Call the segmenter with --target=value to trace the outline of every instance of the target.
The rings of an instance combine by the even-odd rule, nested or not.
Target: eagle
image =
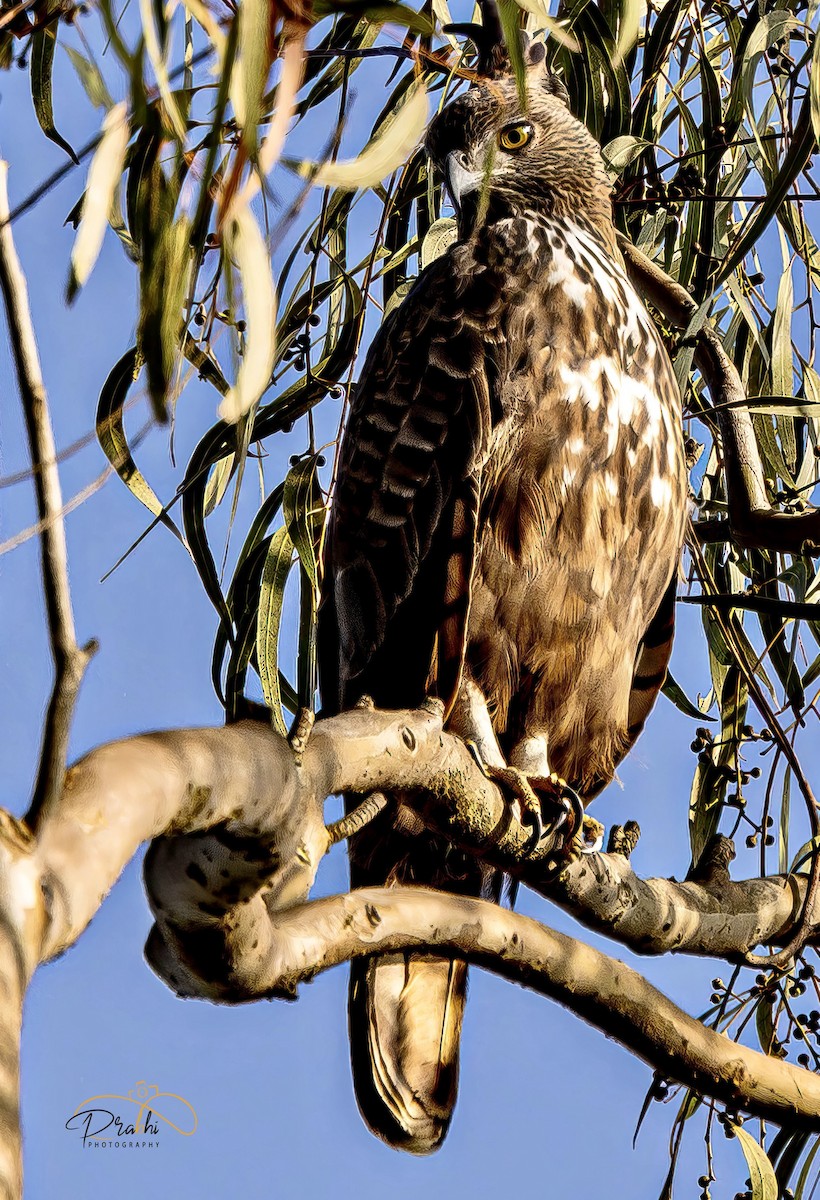
[[[351,401],[325,539],[319,625],[319,668],[324,712],[347,710],[365,695],[385,709],[413,708],[433,693],[445,701],[448,729],[468,741],[488,771],[505,783],[540,836],[539,787],[556,775],[586,803],[612,778],[617,764],[637,737],[662,685],[671,649],[676,581],[688,505],[679,390],[659,332],[624,271],[613,224],[609,181],[597,142],[569,110],[564,86],[546,67],[543,44],[527,44],[524,104],[490,4],[484,3],[484,26],[467,30],[481,48],[476,80],[432,121],[425,145],[457,212],[458,240],[422,272],[402,303],[386,318],[372,343]],[[409,952],[353,962],[349,990],[349,1025],[354,1086],[365,1122],[389,1144],[421,1155],[436,1149],[445,1136],[455,1104],[467,968],[458,958]],[[400,797],[350,841],[352,886],[415,884],[499,900],[500,875],[424,829]]]

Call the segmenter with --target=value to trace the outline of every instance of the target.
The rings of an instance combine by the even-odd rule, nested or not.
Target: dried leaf
[[[115,193],[122,175],[130,134],[127,105],[122,101],[106,115],[102,128],[102,138],[91,162],[82,207],[82,213],[72,252],[70,275],[67,287],[67,299],[70,303],[87,280],[95,264],[101,249]]]
[[[420,252],[420,261],[422,269],[444,254],[457,239],[458,234],[457,221],[453,218],[439,218],[429,229],[423,240]]]
[[[426,89],[419,84],[393,116],[386,121],[378,133],[355,159],[334,163],[324,163],[316,169],[313,164],[302,163],[299,172],[317,186],[352,189],[373,187],[404,163],[419,141],[426,126],[428,107]]]
[[[238,210],[225,232],[227,250],[235,259],[242,285],[246,326],[245,347],[236,382],[220,405],[219,414],[225,421],[236,422],[258,401],[269,385],[275,359],[276,297],[268,251],[260,230],[250,210],[245,207]]]

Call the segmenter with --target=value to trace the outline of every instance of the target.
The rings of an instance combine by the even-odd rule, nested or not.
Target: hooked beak
[[[448,153],[445,166],[446,187],[457,213],[461,215],[463,207],[462,200],[464,196],[479,189],[482,182],[482,176],[480,172],[470,170],[466,164],[466,156],[463,151]]]

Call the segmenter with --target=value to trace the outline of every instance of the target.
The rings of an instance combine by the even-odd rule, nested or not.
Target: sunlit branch
[[[82,648],[77,645],[69,584],[62,498],[53,432],[29,305],[25,278],[17,256],[8,219],[7,165],[0,162],[0,290],[3,294],[11,345],[29,445],[40,536],[41,571],[50,643],[56,673],[45,719],[41,749],[30,814],[33,822],[42,808],[54,803],[59,797],[65,766],[72,713],[84,673],[96,646],[92,641]]]

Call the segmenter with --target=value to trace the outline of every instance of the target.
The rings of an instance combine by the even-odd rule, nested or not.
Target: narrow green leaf
[[[811,861],[814,854],[820,850],[820,837],[813,838],[803,844],[796,854],[789,868],[789,873],[795,873],[800,872],[808,874],[811,868]]]
[[[241,87],[232,86],[232,98],[236,114],[248,152],[252,159],[256,156],[257,148],[258,126],[262,116],[263,98],[270,67],[269,27],[272,17],[266,0],[244,0],[239,8],[239,34],[238,55],[235,74],[241,82]]]
[[[799,27],[800,21],[785,9],[778,9],[764,14],[753,30],[745,47],[744,64],[748,80],[747,86],[752,86],[756,61],[770,46],[786,37],[791,31]]]
[[[71,146],[57,131],[54,121],[53,109],[52,76],[58,22],[55,18],[53,22],[35,31],[31,37],[30,80],[35,113],[39,124],[45,136],[66,152],[75,164],[79,165],[79,159]]]
[[[755,1009],[755,1021],[760,1046],[763,1053],[767,1055],[771,1054],[775,1033],[773,1018],[774,998],[764,993],[760,997]]]
[[[236,454],[232,452],[220,460],[210,473],[204,495],[204,517],[210,516],[223,499],[228,486],[236,468]]]
[[[257,627],[257,659],[265,702],[270,709],[273,727],[283,736],[287,735],[281,711],[282,703],[278,661],[278,646],[285,587],[293,561],[294,547],[286,528],[282,527],[273,536],[263,568]]]
[[[766,201],[756,207],[755,214],[731,246],[720,271],[713,281],[713,286],[717,288],[757,242],[786,197],[792,184],[808,163],[816,147],[816,141],[812,120],[810,100],[808,95],[802,104],[794,129],[794,134],[780,169],[767,191]]]
[[[783,782],[779,828],[778,867],[779,873],[786,873],[788,869],[789,856],[788,849],[788,841],[790,822],[790,795],[791,767],[787,767]]]
[[[324,521],[324,508],[318,483],[317,470],[319,455],[312,454],[294,464],[285,479],[282,508],[285,525],[312,587],[318,590],[318,562],[317,555],[319,535]]]
[[[715,721],[713,717],[704,717],[704,713],[690,701],[680,686],[667,669],[666,677],[660,691],[684,714],[700,721],[704,720]]]
[[[246,670],[255,649],[258,602],[262,569],[270,541],[266,536],[268,528],[281,507],[284,486],[280,483],[264,501],[252,523],[238,557],[226,600],[227,609],[237,629],[236,640],[232,647],[226,677],[225,694],[223,695],[221,684],[222,665],[230,642],[230,626],[223,621],[219,624],[215,638],[212,661],[212,678],[216,692],[230,714],[234,714],[243,692]]]
[[[197,344],[193,337],[186,331],[184,336],[182,349],[185,356],[192,365],[197,369],[200,379],[208,381],[224,396],[229,392],[230,386],[223,374],[220,366],[210,349],[206,349]]]
[[[317,636],[317,618],[318,592],[315,585],[302,565],[300,569],[300,614],[297,667],[297,688],[300,708],[314,710],[318,681]]]
[[[617,175],[638,158],[645,149],[653,143],[644,138],[628,135],[622,135],[607,143],[602,149],[602,153],[607,170],[612,174]]]
[[[192,454],[181,489],[182,493],[181,508],[186,541],[204,588],[225,627],[225,637],[232,642],[232,618],[225,599],[205,528],[205,494],[210,470],[221,459],[236,448],[236,427],[219,422],[202,438]]]
[[[810,98],[812,123],[816,141],[820,144],[820,39],[815,33],[810,78]]]
[[[523,111],[526,112],[528,102],[527,98],[526,69],[523,57],[520,29],[520,9],[515,0],[497,0],[497,6],[505,42],[516,81],[519,99]]]
[[[182,312],[187,290],[192,260],[190,244],[190,229],[187,218],[183,215],[167,224],[157,212],[158,220],[142,244],[141,297],[139,328],[139,342],[146,364],[150,398],[158,420],[167,421],[170,393],[178,360],[182,327]]]
[[[806,689],[820,677],[820,655],[818,655],[810,665],[802,678],[803,689]]]
[[[97,66],[71,46],[66,46],[65,49],[83,87],[92,105],[102,108],[108,111],[114,106],[114,102],[103,78]]]
[[[820,1136],[815,1141],[804,1162],[794,1192],[794,1200],[803,1200],[805,1189],[814,1160],[820,1147]]]
[[[129,390],[139,374],[141,364],[137,348],[132,346],[121,358],[111,370],[101,390],[96,413],[96,433],[102,450],[122,481],[139,501],[179,538],[179,531],[134,461],[125,433],[123,419],[123,408]]]
[[[452,218],[440,218],[431,225],[422,242],[420,253],[420,264],[423,269],[436,259],[445,253],[457,239],[457,221]]]
[[[772,333],[772,355],[771,364],[773,393],[779,396],[791,396],[793,388],[793,369],[792,318],[794,298],[791,263],[784,270],[779,284]]]

